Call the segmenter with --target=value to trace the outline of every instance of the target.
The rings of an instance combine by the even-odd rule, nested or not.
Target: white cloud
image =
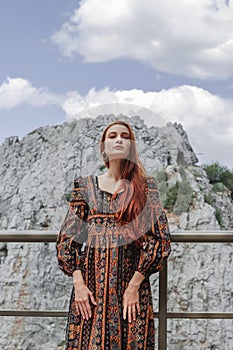
[[[24,103],[36,107],[41,107],[50,104],[57,104],[60,98],[57,96],[51,93],[45,88],[37,88],[33,87],[29,81],[19,77],[17,78],[12,78],[8,77],[0,86],[0,109],[10,109]]]
[[[112,91],[107,87],[97,91],[94,87],[84,96],[80,95],[77,91],[68,92],[64,95],[57,95],[43,88],[37,88],[32,86],[30,82],[21,78],[8,78],[0,87],[0,109],[10,109],[24,103],[37,107],[47,106],[54,104],[61,108],[65,113],[68,118],[96,117],[101,114],[108,114],[113,113],[117,115],[121,113],[131,116],[139,114],[148,126],[161,126],[165,124],[169,121],[174,122],[180,122],[183,126],[188,135],[191,144],[198,157],[201,162],[206,161],[206,162],[219,160],[221,163],[232,167],[233,141],[233,101],[213,94],[201,88],[194,86],[184,85],[157,92],[145,92],[139,89],[125,90],[116,90]],[[198,153],[204,153],[200,156]]]
[[[67,116],[71,117],[76,116],[80,113],[80,115],[83,115],[83,111],[91,108],[91,109],[96,106],[100,107],[99,106],[106,103],[114,103],[118,102],[117,96],[115,96],[114,92],[110,91],[107,87],[99,91],[96,91],[95,88],[90,89],[86,96],[82,96],[76,91],[69,92],[67,93],[63,103],[62,102],[62,107],[65,112]],[[88,115],[93,117],[93,113],[92,115]]]
[[[149,126],[161,126],[165,124],[169,121],[174,122],[180,122],[183,126],[188,135],[191,144],[201,163],[219,160],[221,163],[233,166],[232,162],[233,146],[233,101],[224,99],[205,90],[194,86],[183,85],[166,90],[162,90],[158,92],[145,92],[139,89],[111,91],[108,88],[98,91],[92,88],[87,95],[82,97],[73,93],[72,98],[68,97],[63,105],[63,108],[67,115],[79,117],[94,117],[102,114],[115,113],[116,115],[122,113],[131,116],[138,114],[145,119],[145,123]]]
[[[57,45],[64,56],[71,57],[76,54],[83,56],[84,60],[90,62],[103,62],[115,59],[124,58],[135,59],[150,65],[157,71],[177,74],[189,77],[225,79],[233,76],[233,4],[224,0],[204,0],[200,1],[190,0],[185,2],[180,0],[149,0],[145,1],[139,0],[120,0],[116,1],[110,0],[82,0],[79,6],[67,22],[56,32],[51,37],[52,41]]]

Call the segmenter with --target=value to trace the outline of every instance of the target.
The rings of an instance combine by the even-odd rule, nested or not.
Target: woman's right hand
[[[89,296],[90,298],[92,303],[96,305],[98,305],[97,304],[94,298],[93,294],[89,289],[84,282],[74,282],[75,294],[75,298],[76,306],[78,314],[81,312],[82,316],[88,320],[88,316],[91,317],[91,308],[89,302]]]

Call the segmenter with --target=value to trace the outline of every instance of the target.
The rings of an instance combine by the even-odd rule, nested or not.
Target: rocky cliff
[[[0,230],[59,230],[68,208],[68,200],[73,184],[73,180],[77,175],[98,174],[106,171],[99,153],[99,140],[105,126],[116,118],[112,115],[101,115],[94,119],[88,118],[66,122],[61,125],[39,128],[28,134],[21,140],[16,136],[8,137],[0,146]],[[129,118],[125,116],[118,116],[131,124],[135,133],[138,151],[149,175],[154,175],[159,179],[162,203],[169,203],[169,191],[178,185],[178,189],[173,207],[167,210],[171,232],[182,230],[228,230],[233,228],[233,211],[230,191],[226,188],[220,192],[214,192],[205,172],[200,166],[195,165],[198,160],[189,142],[188,137],[181,124],[169,123],[165,126],[148,128],[140,117]],[[57,266],[55,247],[55,243],[0,243],[0,309],[11,309],[67,310],[73,280],[63,275]],[[232,279],[232,244],[173,244],[173,251],[169,261],[169,310],[174,311],[232,311],[231,301]],[[41,318],[1,317],[1,330],[0,349],[35,350],[61,350],[65,334],[65,318]],[[169,320],[168,324],[169,350],[189,349],[232,349],[232,321],[214,320]],[[151,275],[154,299],[154,312],[157,308],[158,275]]]

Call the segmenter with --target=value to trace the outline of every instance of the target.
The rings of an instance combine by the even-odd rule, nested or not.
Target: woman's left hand
[[[123,318],[126,319],[127,312],[128,310],[128,321],[131,323],[133,317],[134,322],[136,319],[136,308],[140,316],[139,294],[138,287],[134,286],[129,284],[124,293],[123,298]]]

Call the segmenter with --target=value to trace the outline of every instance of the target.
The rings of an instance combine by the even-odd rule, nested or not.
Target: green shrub
[[[213,183],[213,190],[216,192],[222,192],[226,189],[225,188],[224,184],[220,182],[215,182],[217,183]]]
[[[211,184],[221,183],[225,185],[231,192],[231,197],[233,200],[233,171],[228,169],[226,166],[221,166],[218,161],[209,165],[205,164],[204,163],[203,168],[206,172],[208,177]],[[217,190],[223,191],[224,189],[225,188],[220,189],[220,185],[215,185],[214,189]]]
[[[220,176],[220,180],[231,192],[232,200],[233,198],[233,171],[231,171],[227,169],[226,170],[222,172]]]
[[[168,189],[167,188],[167,176],[165,171],[161,171],[155,174],[155,178],[156,178],[159,184],[159,189],[161,200],[163,204],[165,209],[172,211],[179,216],[182,212],[186,212],[188,210],[192,197],[193,191],[187,178],[186,172],[183,166],[178,166],[177,171],[181,176],[182,182],[176,181],[175,185]]]
[[[218,162],[216,162],[209,165],[205,164],[203,165],[203,169],[205,170],[209,179],[210,183],[219,182],[220,178],[220,174],[222,170],[222,167],[220,166]]]
[[[167,210],[172,211],[175,205],[177,199],[179,186],[178,180],[175,185],[168,190],[166,194],[166,199],[164,204],[164,208],[169,209]]]
[[[207,193],[209,194],[204,194],[204,201],[208,204],[212,206],[213,206],[214,202],[214,199],[211,193]]]
[[[220,227],[224,227],[222,220],[221,213],[219,209],[217,208],[216,207],[215,216],[216,218],[220,226]]]
[[[200,171],[198,167],[194,168],[193,167],[191,171],[195,178],[196,177],[203,177],[203,175],[201,171]]]
[[[167,184],[166,172],[163,170],[159,170],[161,171],[155,172],[152,175],[157,181],[159,189],[160,198],[163,206],[166,200]]]
[[[178,189],[177,200],[175,204],[174,210],[174,214],[179,215],[183,212],[187,212],[189,208],[190,203],[192,199],[192,195],[193,191],[188,180],[187,179],[183,179],[183,180],[179,185]]]

